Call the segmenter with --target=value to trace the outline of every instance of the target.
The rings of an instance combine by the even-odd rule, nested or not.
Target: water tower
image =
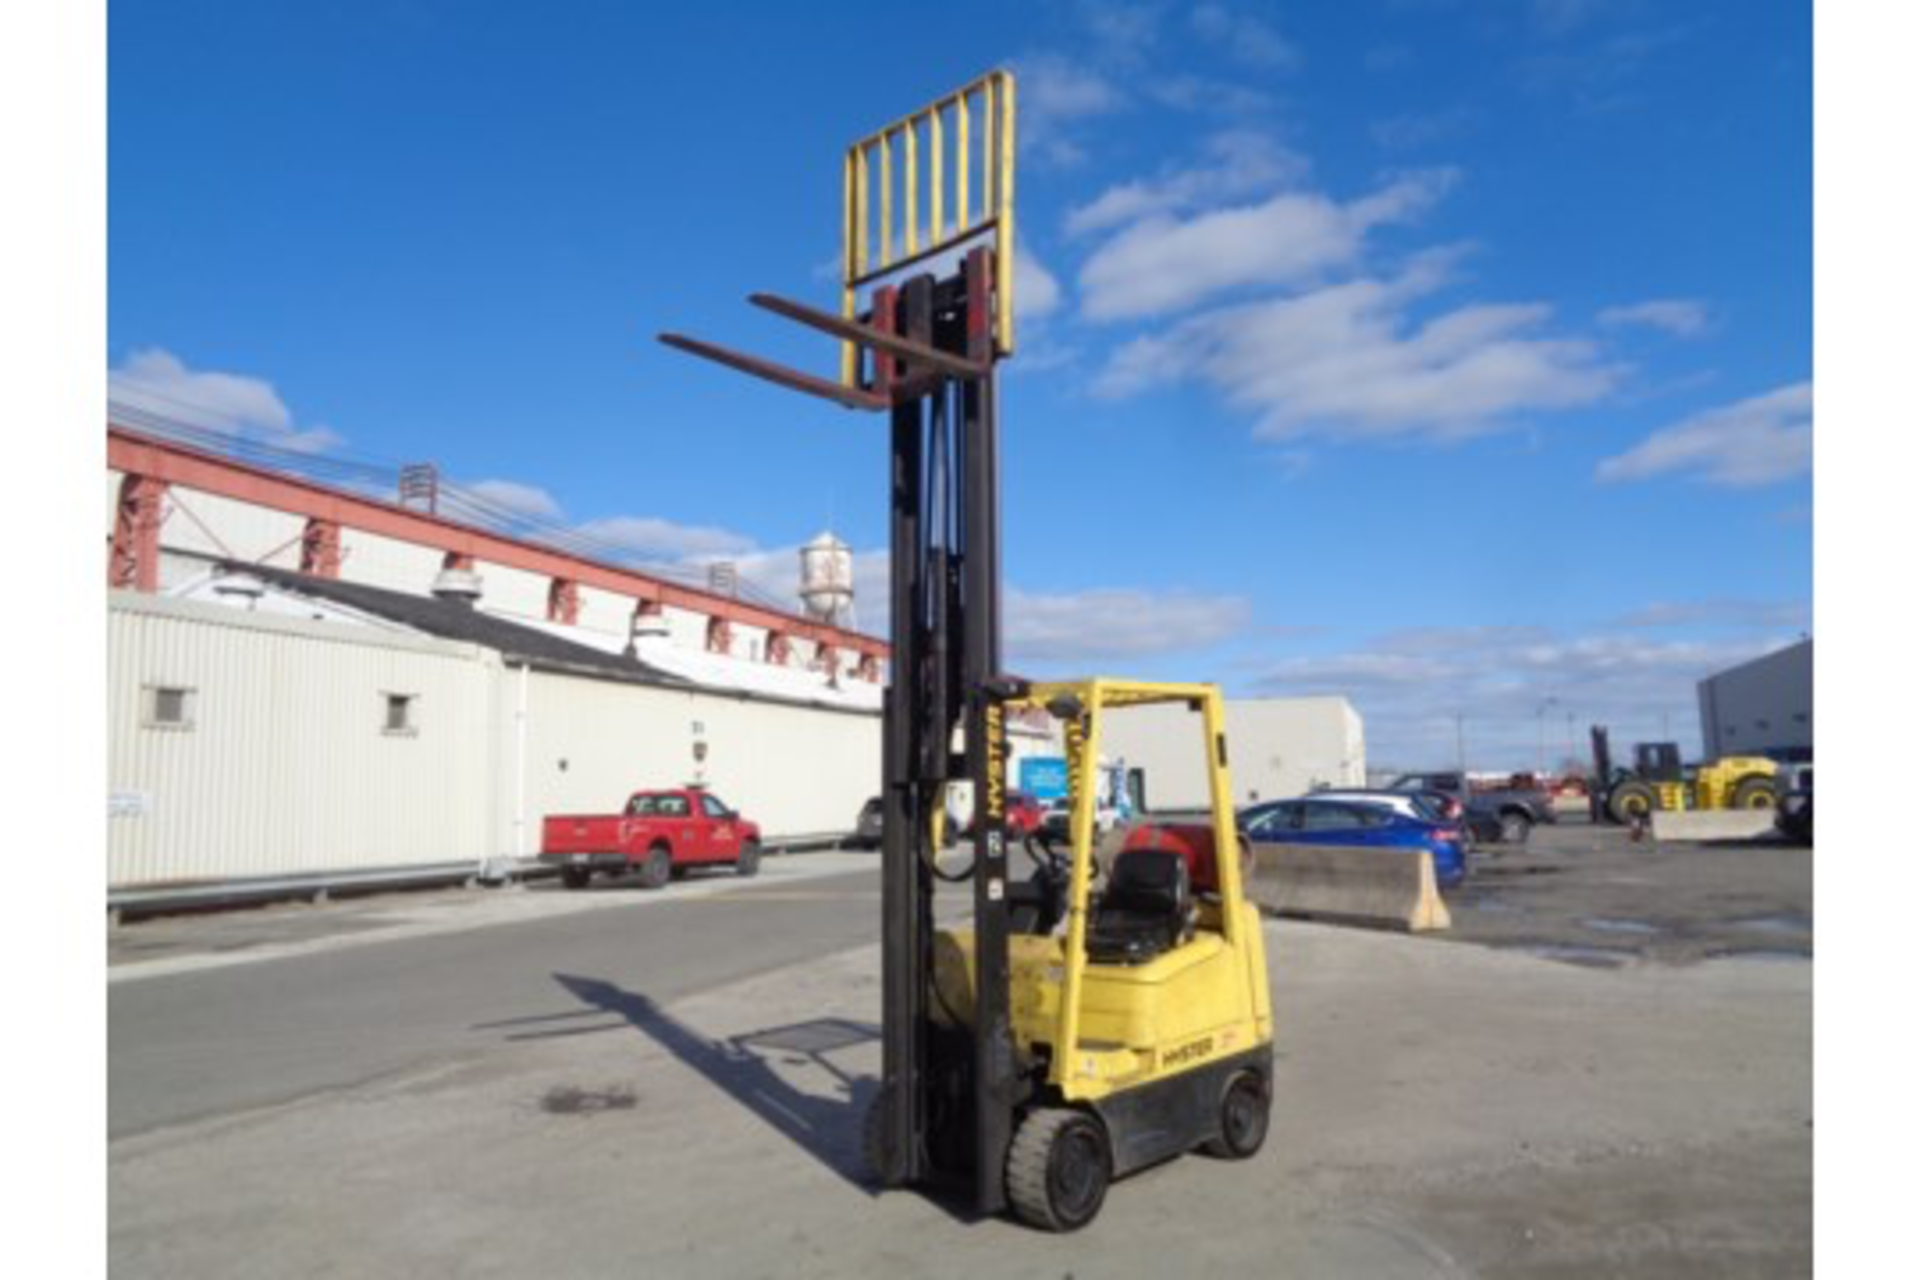
[[[854,599],[852,554],[849,546],[829,532],[823,532],[800,549],[801,565],[801,596],[808,614],[814,620],[837,627],[850,628],[854,625],[853,603]]]

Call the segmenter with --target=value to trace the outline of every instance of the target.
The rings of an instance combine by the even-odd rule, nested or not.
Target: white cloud
[[[1470,305],[1416,324],[1408,316],[1408,305],[1445,282],[1448,255],[1425,254],[1394,280],[1359,278],[1298,295],[1204,313],[1163,334],[1141,337],[1121,347],[1095,382],[1097,393],[1119,397],[1161,384],[1193,378],[1213,387],[1231,403],[1259,413],[1256,434],[1273,439],[1318,435],[1336,438],[1415,436],[1454,439],[1498,428],[1510,414],[1586,404],[1608,393],[1619,378],[1591,342],[1544,333],[1550,310],[1542,305]]]
[[[1024,320],[1041,318],[1055,311],[1061,302],[1062,290],[1056,277],[1047,268],[1022,236],[1016,245],[1013,289],[1019,316]]]
[[[1696,681],[1788,643],[1794,636],[1774,630],[1710,641],[1599,633],[1567,636],[1539,627],[1422,628],[1388,635],[1350,652],[1282,660],[1269,666],[1253,682],[1259,693],[1284,695],[1337,694],[1350,698],[1364,717],[1370,763],[1388,767],[1435,767],[1454,763],[1458,737],[1465,737],[1469,767],[1514,768],[1535,766],[1543,738],[1550,767],[1570,753],[1579,760],[1588,752],[1587,724],[1609,724],[1616,744],[1671,737],[1690,755],[1699,751]]]
[[[1617,625],[1636,628],[1659,629],[1679,627],[1763,627],[1805,630],[1811,626],[1811,609],[1807,601],[1768,601],[1718,598],[1692,601],[1657,601],[1622,616]]]
[[[1140,88],[1145,96],[1160,105],[1183,111],[1206,112],[1228,117],[1249,117],[1271,113],[1278,105],[1274,95],[1261,89],[1215,77],[1183,73],[1152,78]]]
[[[692,560],[707,557],[727,557],[755,550],[754,540],[746,535],[718,527],[681,524],[656,517],[617,516],[592,520],[577,526],[577,533],[639,558],[666,561]]]
[[[1136,318],[1175,312],[1236,286],[1294,284],[1358,261],[1366,233],[1377,225],[1406,220],[1430,206],[1453,181],[1450,172],[1436,171],[1407,176],[1369,196],[1344,205],[1314,193],[1284,193],[1256,205],[1209,211],[1186,221],[1160,215],[1135,224],[1098,248],[1087,260],[1079,275],[1086,316],[1097,321]]]
[[[1474,109],[1462,105],[1441,110],[1422,113],[1410,113],[1378,120],[1371,125],[1369,131],[1376,144],[1387,150],[1404,151],[1429,146],[1456,138],[1478,123],[1481,114]]]
[[[1799,382],[1742,401],[1703,412],[1654,433],[1630,451],[1601,461],[1595,475],[1603,483],[1642,480],[1674,474],[1725,487],[1755,487],[1792,479],[1811,472],[1813,455],[1812,382]]]
[[[1705,303],[1690,299],[1658,299],[1632,305],[1602,309],[1598,317],[1601,324],[1610,327],[1638,325],[1655,328],[1682,337],[1696,337],[1707,331],[1711,315]]]
[[[462,486],[468,491],[516,516],[553,519],[560,517],[562,512],[558,502],[546,491],[538,487],[508,480],[487,479]]]
[[[1004,596],[1004,637],[1009,658],[1014,664],[1079,665],[1197,649],[1223,640],[1246,628],[1252,611],[1248,600],[1242,596],[1120,588],[1051,594],[1009,589]]]
[[[1084,62],[1052,54],[1034,54],[1016,60],[1019,79],[1019,144],[1023,152],[1046,167],[1069,168],[1085,160],[1085,152],[1075,137],[1078,127],[1087,120],[1118,111],[1126,105],[1126,96],[1111,80]]]
[[[155,416],[231,436],[243,436],[300,452],[320,452],[343,443],[338,435],[324,426],[300,427],[271,383],[258,377],[224,372],[192,370],[177,357],[161,348],[135,350],[119,367],[108,371],[109,400]]]
[[[1200,39],[1220,49],[1230,57],[1247,65],[1272,70],[1295,68],[1301,61],[1300,51],[1268,23],[1254,16],[1233,12],[1224,4],[1209,2],[1195,6],[1190,15],[1191,26]]]
[[[1108,188],[1095,199],[1068,212],[1066,231],[1072,237],[1102,231],[1151,215],[1182,212],[1208,203],[1239,198],[1254,192],[1292,182],[1304,176],[1308,166],[1304,158],[1266,134],[1252,129],[1234,129],[1217,134],[1205,142],[1206,159],[1193,166],[1171,168],[1155,178],[1133,180]]]

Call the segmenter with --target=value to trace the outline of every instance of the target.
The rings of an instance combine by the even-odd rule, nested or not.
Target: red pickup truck
[[[551,815],[544,820],[540,861],[558,866],[563,883],[571,890],[585,887],[595,872],[617,877],[637,869],[641,887],[658,889],[689,866],[732,865],[740,876],[755,875],[761,854],[760,830],[709,792],[695,788],[637,791],[620,814],[608,815]]]

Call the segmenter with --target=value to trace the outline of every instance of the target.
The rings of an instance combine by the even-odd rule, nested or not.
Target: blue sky
[[[1806,4],[1391,0],[1336,5],[1000,4],[949,6],[374,3],[303,6],[115,0],[109,26],[109,355],[118,396],[148,395],[216,428],[343,458],[434,459],[455,479],[658,560],[730,555],[769,590],[787,589],[795,547],[829,521],[858,549],[870,623],[884,566],[883,442],[878,421],[803,401],[657,347],[653,332],[679,327],[828,373],[833,348],[743,305],[756,288],[832,303],[843,144],[997,63],[1021,77],[1022,345],[1003,382],[1009,648],[1022,669],[1213,679],[1242,694],[1346,692],[1363,710],[1375,762],[1450,763],[1461,715],[1472,764],[1506,768],[1565,754],[1569,727],[1607,720],[1621,741],[1668,734],[1697,751],[1696,679],[1811,630],[1811,32]],[[880,48],[881,18],[912,21]]]

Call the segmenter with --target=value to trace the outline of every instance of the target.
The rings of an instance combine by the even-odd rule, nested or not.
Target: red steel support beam
[[[464,568],[479,560],[550,577],[559,577],[624,596],[655,600],[664,606],[770,630],[784,630],[792,636],[872,656],[877,662],[888,653],[885,641],[629,570],[611,566],[436,516],[332,489],[319,484],[147,436],[109,423],[108,466],[165,485],[207,492],[304,517],[333,521],[341,527],[435,549],[464,559]],[[156,527],[154,539],[156,586],[158,543]]]
[[[548,596],[547,617],[549,621],[570,625],[577,624],[580,605],[578,583],[571,579],[555,577],[550,584]]]
[[[328,579],[338,579],[342,564],[341,530],[337,522],[308,518],[301,540],[300,572]]]
[[[108,586],[117,589],[131,589],[150,594],[157,591],[159,582],[160,531],[169,484],[165,479],[133,468],[121,468],[125,473],[120,488],[110,555]]]

